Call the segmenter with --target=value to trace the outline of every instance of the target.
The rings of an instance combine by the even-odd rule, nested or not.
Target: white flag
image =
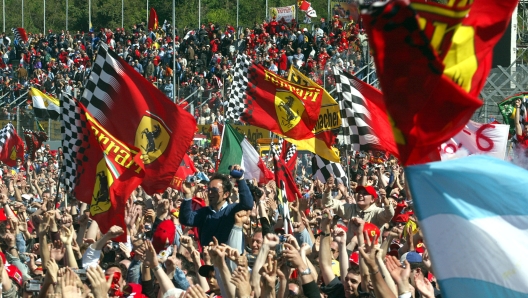
[[[504,160],[506,156],[507,145],[509,126],[505,124],[493,124],[489,123],[485,124],[469,121],[465,128],[448,141],[442,144],[440,150],[441,160],[448,160],[475,154],[489,155]]]

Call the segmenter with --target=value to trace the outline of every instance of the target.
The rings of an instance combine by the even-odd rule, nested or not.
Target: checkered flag
[[[247,107],[247,90],[249,79],[248,80],[249,72],[249,68],[252,63],[250,57],[246,55],[238,55],[236,60],[236,64],[234,68],[234,72],[233,81],[228,91],[228,95],[229,99],[227,103],[226,110],[226,115],[225,113],[227,119],[239,120],[241,115]]]
[[[313,177],[318,179],[324,183],[325,183],[327,179],[333,176],[337,181],[337,183],[341,183],[348,187],[348,178],[346,174],[341,165],[341,164],[326,160],[318,155],[314,155],[312,158],[312,169]]]
[[[294,172],[295,167],[297,160],[297,150],[295,145],[287,141],[280,137],[278,139],[278,143],[271,143],[271,149],[273,154],[277,157],[283,160],[285,164],[291,172]]]
[[[67,93],[63,93],[61,102],[61,120],[62,144],[64,159],[62,170],[65,188],[70,191],[74,190],[79,181],[79,177],[83,174],[83,164],[88,162],[85,152],[89,149],[89,133],[86,116],[81,109],[79,102],[72,98]]]
[[[12,123],[10,121],[9,123],[5,125],[1,130],[0,128],[0,153],[2,152],[9,138],[10,139],[15,133],[16,135],[15,129]]]
[[[101,44],[97,51],[97,56],[81,99],[81,103],[85,106],[92,116],[98,120],[103,127],[111,125],[112,121],[108,117],[107,111],[113,103],[112,97],[119,95],[119,89],[123,87],[117,80],[121,73],[126,72],[121,64],[120,57],[114,52],[109,50],[107,44]]]
[[[355,81],[351,75],[342,71],[334,66],[334,74],[338,98],[338,102],[341,111],[343,144],[347,146],[347,150],[362,151],[382,149],[379,138],[375,134],[370,124],[372,120],[372,116],[367,109],[365,98],[355,86]]]
[[[12,28],[12,31],[14,35],[14,38],[17,44],[18,43],[27,42],[28,40],[28,38],[26,32],[24,28]]]

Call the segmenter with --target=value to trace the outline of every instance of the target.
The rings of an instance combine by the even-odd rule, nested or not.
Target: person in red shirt
[[[213,34],[213,37],[211,43],[210,41],[211,48],[211,52],[214,53],[218,52],[218,49],[220,42],[216,35],[217,34]]]

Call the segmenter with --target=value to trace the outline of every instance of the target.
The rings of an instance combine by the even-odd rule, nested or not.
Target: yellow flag
[[[328,147],[325,141],[318,137],[317,134],[318,134],[341,128],[341,118],[340,109],[338,104],[327,91],[323,89],[322,103],[317,125],[315,127],[313,131],[316,136],[312,138],[303,140],[295,140],[288,138],[284,138],[289,142],[296,145],[298,151],[306,150],[316,154],[326,159],[335,162],[340,162],[339,151],[334,147]],[[291,67],[289,72],[288,80],[302,86],[321,87],[296,69]]]

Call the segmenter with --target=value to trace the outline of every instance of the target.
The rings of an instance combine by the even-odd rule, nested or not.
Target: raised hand
[[[251,295],[251,286],[249,282],[250,278],[249,271],[248,273],[247,267],[242,267],[240,266],[233,272],[232,277],[230,282],[236,286],[236,297],[250,297]]]
[[[422,297],[427,298],[433,298],[435,297],[434,293],[434,289],[432,285],[427,278],[425,278],[422,272],[418,270],[414,274],[414,278],[416,287],[422,296]]]
[[[108,292],[111,286],[112,278],[106,279],[105,274],[99,266],[88,267],[86,274],[87,277],[90,282],[91,288],[95,298],[105,298],[108,296]]]

